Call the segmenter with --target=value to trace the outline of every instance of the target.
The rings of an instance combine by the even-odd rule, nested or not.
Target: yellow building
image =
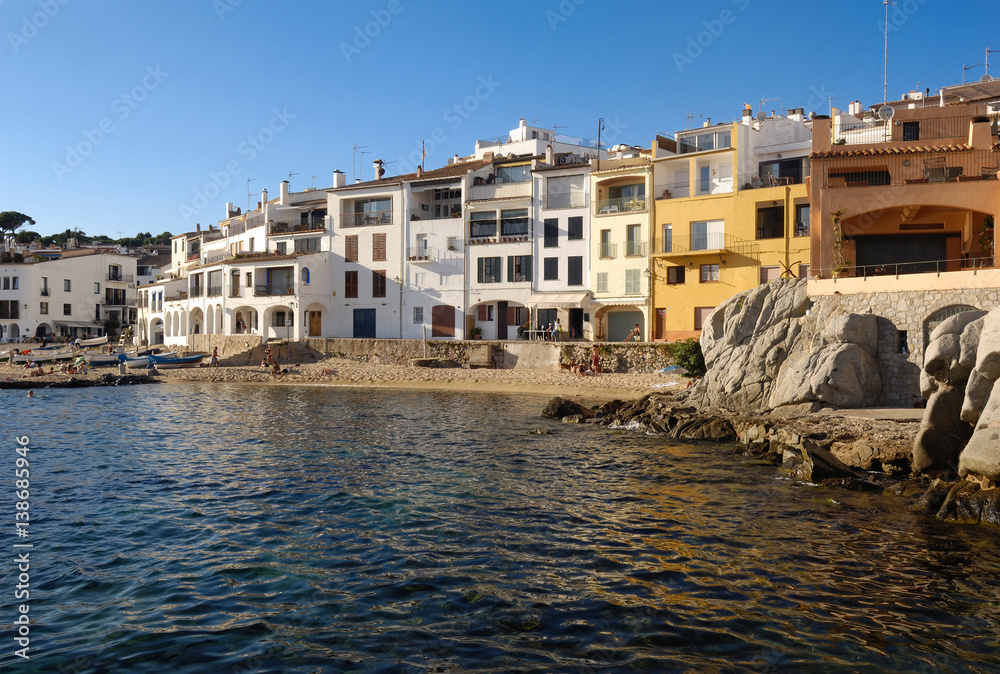
[[[809,229],[810,215],[807,185],[811,139],[810,123],[797,108],[784,115],[754,115],[748,108],[741,121],[678,132],[672,140],[659,137],[654,145],[654,210],[652,234],[652,339],[672,341],[699,336],[703,321],[715,307],[733,295],[779,277],[805,277],[808,273],[810,249]]]

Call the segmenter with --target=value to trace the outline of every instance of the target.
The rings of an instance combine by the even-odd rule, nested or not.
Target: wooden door
[[[309,311],[309,337],[317,337],[321,336],[321,311]]]
[[[436,305],[432,307],[432,337],[447,337],[454,338],[455,334],[455,316],[456,312],[454,307],[449,305]]]

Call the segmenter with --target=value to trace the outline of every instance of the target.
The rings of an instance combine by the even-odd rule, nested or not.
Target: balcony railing
[[[208,287],[206,297],[216,297],[221,296],[223,292],[222,285],[212,285]]]
[[[50,295],[50,290],[47,288],[42,288],[40,291],[40,295],[43,297],[49,297]]]
[[[270,224],[269,231],[270,235],[283,234],[294,234],[299,233],[324,231],[326,227],[325,222],[321,221],[310,224],[297,224],[293,225],[287,222],[278,222]]]
[[[202,297],[204,292],[204,286],[192,286],[189,290],[189,296],[192,298],[198,297]]]
[[[933,183],[961,183],[985,180],[996,180],[1000,158],[988,150],[977,150],[940,153],[908,153],[904,155],[871,155],[860,157],[831,157],[823,160],[823,175],[818,177],[826,188],[863,187]]]
[[[961,139],[963,143],[968,140],[972,118],[968,116],[929,118],[908,120],[895,118],[885,121],[873,114],[866,114],[861,117],[845,114],[835,118],[831,127],[833,145],[873,144],[948,139]]]
[[[407,249],[407,260],[411,262],[420,263],[425,263],[433,261],[432,258],[430,249],[426,247],[414,247]]]
[[[861,265],[850,267],[846,270],[814,267],[810,266],[808,275],[812,278],[828,278],[832,275],[862,278],[885,276],[896,276],[923,273],[936,274],[973,269],[993,269],[995,260],[993,257],[966,257],[912,262],[885,263],[877,265]]]
[[[581,191],[577,192],[561,193],[552,193],[546,194],[543,205],[544,209],[562,209],[586,207],[588,204],[588,193]]]
[[[611,243],[600,243],[599,257],[602,259],[613,259],[617,257],[617,244]]]
[[[742,254],[752,254],[757,248],[757,243],[727,234],[718,232],[699,234],[691,236],[672,236],[670,240],[663,242],[661,255],[675,254],[682,255],[702,251],[727,251]]]
[[[645,197],[626,197],[601,200],[595,201],[595,215],[607,215],[631,212],[642,212],[647,210],[648,206],[648,199]]]
[[[135,299],[127,299],[125,302],[125,306],[131,307],[135,307],[137,304],[137,300]]]
[[[254,297],[271,296],[286,296],[295,294],[294,284],[289,283],[287,284],[260,284],[254,286]]]
[[[384,211],[374,211],[362,213],[350,213],[342,215],[342,228],[348,228],[379,225],[389,225],[393,224],[392,210],[386,210]]]
[[[532,181],[525,181],[501,183],[499,182],[472,186],[469,190],[469,200],[483,200],[498,199],[512,197],[530,197],[532,193]]]
[[[196,252],[194,253],[190,253],[187,257],[187,261],[196,261],[200,259],[200,253]]]
[[[626,240],[625,245],[625,257],[646,256],[646,242],[644,241]]]
[[[238,298],[242,296],[242,291],[241,287],[237,286],[230,289],[229,298]]]
[[[105,275],[106,281],[117,282],[127,282],[129,283],[134,282],[134,274],[126,273],[109,273]]]
[[[799,184],[803,183],[802,171],[798,171],[784,175],[761,174],[757,172],[739,175],[736,182],[739,190],[744,190],[777,187]]]

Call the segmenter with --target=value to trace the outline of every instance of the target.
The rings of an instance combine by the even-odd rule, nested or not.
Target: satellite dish
[[[765,121],[767,117],[765,113],[761,111],[757,113],[756,118],[757,121],[761,122]]]
[[[980,83],[988,83],[993,81],[993,78],[987,74],[980,79]]]
[[[885,104],[878,109],[878,116],[881,120],[886,121],[890,120],[894,115],[894,109],[890,104]]]

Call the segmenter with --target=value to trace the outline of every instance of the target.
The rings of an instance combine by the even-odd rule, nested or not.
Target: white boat
[[[115,353],[110,354],[95,352],[86,352],[82,354],[86,362],[87,362],[92,366],[112,365],[117,364],[119,354]]]
[[[125,354],[126,357],[121,362],[125,363],[126,368],[133,369],[146,369],[150,361],[148,355],[132,357]],[[177,352],[164,352],[155,355],[167,357],[175,356]]]
[[[98,346],[101,346],[108,343],[108,338],[106,335],[101,337],[83,340],[79,340],[79,346],[86,348]]]
[[[42,351],[38,352],[34,351],[19,354],[14,357],[14,364],[23,364],[30,360],[35,363],[49,363],[59,361],[69,361],[77,355],[73,350],[65,350],[63,351]]]

